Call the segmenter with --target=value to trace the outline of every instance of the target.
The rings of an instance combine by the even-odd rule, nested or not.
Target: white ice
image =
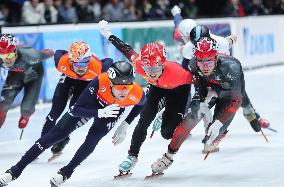
[[[202,145],[201,141],[204,135],[203,125],[199,124],[193,131],[193,136],[185,142],[181,149],[175,157],[173,165],[166,171],[164,177],[145,182],[144,177],[151,173],[150,165],[167,150],[168,141],[162,139],[159,133],[154,134],[153,139],[149,139],[150,129],[146,140],[141,150],[138,163],[133,171],[133,177],[117,181],[113,181],[113,176],[118,173],[117,165],[126,158],[132,132],[137,120],[133,123],[126,140],[122,145],[114,147],[111,142],[112,130],[99,144],[92,155],[78,167],[71,178],[62,186],[67,187],[122,187],[129,186],[133,187],[174,186],[185,187],[204,186],[236,186],[277,187],[284,186],[284,125],[283,120],[284,116],[284,83],[284,66],[277,66],[253,71],[245,73],[247,91],[256,110],[265,118],[271,122],[271,127],[277,129],[279,133],[264,130],[269,140],[267,144],[260,133],[255,133],[243,116],[241,109],[237,114],[230,127],[228,135],[221,144],[219,153],[211,154],[205,162],[201,153]],[[19,108],[11,110],[4,125],[0,130],[0,173],[4,172],[17,162],[25,152],[39,136],[46,115],[50,108],[50,104],[38,105],[37,109],[23,135],[23,139],[19,141],[20,131],[17,126],[19,115]],[[46,162],[51,154],[50,149],[42,154],[38,160],[29,165],[18,179],[10,183],[9,187],[48,187],[50,177],[56,173],[60,168],[67,164],[83,141],[90,126],[90,123],[72,134],[70,142],[64,151],[63,156],[51,163]]]

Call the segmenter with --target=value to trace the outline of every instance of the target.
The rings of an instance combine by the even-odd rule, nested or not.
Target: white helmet
[[[183,20],[182,20],[178,26],[179,32],[180,33],[182,37],[189,37],[190,35],[191,30],[198,25],[196,23],[194,20],[190,19],[185,19]]]

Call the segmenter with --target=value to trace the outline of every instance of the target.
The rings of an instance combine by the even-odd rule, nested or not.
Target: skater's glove
[[[231,35],[226,37],[227,41],[228,40],[230,48],[233,47],[231,46],[235,44],[237,40],[237,36],[233,34]]]
[[[102,109],[98,109],[98,117],[101,118],[107,118],[112,117],[116,118],[118,116],[120,108],[118,104],[114,104],[110,105]]]
[[[208,104],[203,102],[201,102],[200,105],[200,107],[198,111],[198,118],[199,120],[202,116],[203,117],[204,127],[207,128],[209,124],[210,123],[211,123],[213,119],[212,117],[212,113],[210,109],[208,108]]]
[[[38,74],[33,68],[29,68],[25,73],[24,71],[24,83],[27,83],[35,80],[38,79],[39,75]]]
[[[212,144],[212,143],[217,140],[215,139],[219,136],[220,132],[220,128],[224,125],[218,120],[214,120],[216,121],[208,127],[206,138],[206,141],[202,143],[206,143],[208,145]]]
[[[112,34],[109,27],[108,22],[104,20],[103,20],[98,23],[101,34],[106,38],[109,39],[109,38]]]
[[[198,112],[200,108],[200,100],[198,99],[194,100],[196,99],[193,98],[190,104],[190,108],[189,113],[190,118],[195,119],[197,120],[198,118]]]
[[[124,120],[116,130],[112,138],[112,140],[113,138],[112,143],[114,143],[114,145],[117,145],[123,142],[126,136],[128,127],[129,127],[129,124],[125,121]]]
[[[175,5],[171,10],[172,15],[175,16],[179,14],[181,14],[181,10],[179,6]]]

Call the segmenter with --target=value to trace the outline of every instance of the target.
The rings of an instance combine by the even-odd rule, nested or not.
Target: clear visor
[[[155,74],[161,72],[163,69],[163,65],[157,66],[149,66],[145,65],[147,66],[143,66],[144,71],[149,74]]]

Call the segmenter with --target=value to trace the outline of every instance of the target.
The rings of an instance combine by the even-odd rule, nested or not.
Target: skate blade
[[[112,179],[117,180],[128,178],[133,174],[129,172],[123,173],[124,172],[119,172],[121,173],[113,177],[115,178]]]
[[[53,154],[52,157],[51,156],[48,160],[48,162],[51,162],[56,159],[62,155],[62,152],[58,152],[60,153]]]
[[[277,130],[270,127],[267,127],[262,129],[266,129],[276,133],[278,133],[278,131]]]
[[[154,173],[154,172],[150,175],[145,177],[145,180],[149,180],[161,177],[165,174],[163,173]]]
[[[50,183],[51,187],[57,187],[59,186],[55,185],[50,179]]]
[[[207,154],[209,152],[210,153],[214,153],[219,152],[219,148],[217,148],[215,149],[210,151],[202,150],[202,154]]]

